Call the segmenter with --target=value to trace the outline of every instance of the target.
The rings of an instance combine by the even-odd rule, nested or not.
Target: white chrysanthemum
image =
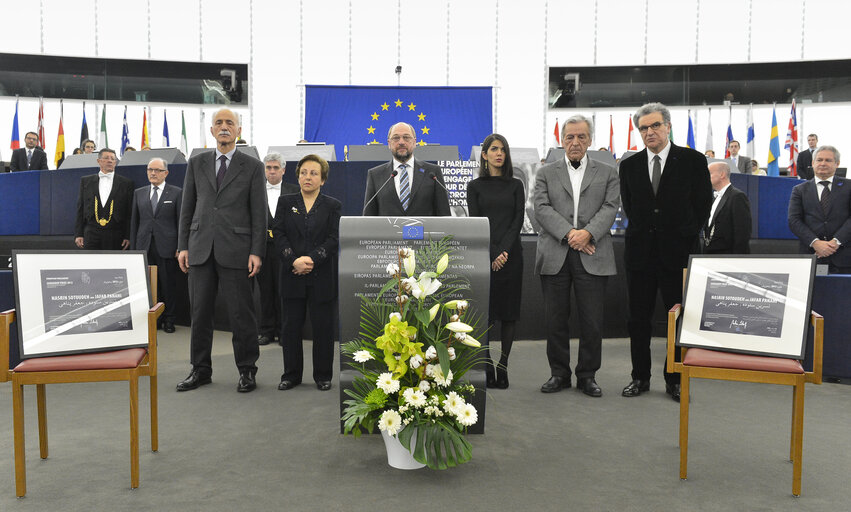
[[[409,359],[408,363],[410,367],[410,368],[415,369],[419,368],[423,363],[423,357],[418,355],[415,355]]]
[[[399,268],[398,264],[394,263],[389,263],[386,268],[387,273],[392,277],[396,277],[399,273]]]
[[[423,408],[426,404],[426,396],[422,391],[418,390],[412,392],[406,399],[412,407]]]
[[[456,358],[456,353],[454,347],[449,347],[448,350],[450,361],[455,360]]]
[[[461,408],[465,406],[466,404],[462,397],[457,394],[457,393],[453,391],[448,393],[443,403],[443,408],[448,412],[456,416],[459,414]]]
[[[421,276],[419,280],[415,281],[412,285],[412,289],[411,294],[418,299],[422,299],[436,292],[441,285],[440,281],[427,276]]]
[[[437,352],[435,347],[433,346],[429,346],[425,353],[425,358],[430,360],[438,358],[437,357]]]
[[[472,404],[466,404],[456,415],[458,422],[465,426],[471,426],[477,422],[477,412],[475,408]]]
[[[429,404],[436,406],[439,406],[440,402],[440,400],[438,396],[436,395],[432,395],[429,399]]]
[[[401,406],[400,406],[398,410],[400,414],[403,414],[407,412],[409,408],[409,406],[405,405]]]
[[[424,413],[428,415],[439,417],[443,416],[443,411],[442,411],[437,407],[433,406],[429,406],[424,409]]]
[[[435,365],[434,374],[433,378],[435,382],[438,386],[445,387],[450,385],[452,381],[453,377],[453,372],[449,369],[448,375],[444,376],[441,369],[439,365]]]
[[[394,313],[390,313],[389,317],[391,320],[395,318],[396,320],[401,322],[402,321],[402,317],[400,313],[398,312],[392,312]]]
[[[435,367],[438,365],[428,364],[425,368],[425,375],[429,377],[434,377]]]
[[[414,388],[407,388],[403,391],[402,395],[405,401],[408,402],[410,401],[410,397],[415,390]]]
[[[391,373],[387,372],[380,374],[376,381],[376,386],[389,395],[389,394],[397,392],[400,388],[400,384],[398,380],[394,380]]]
[[[402,426],[402,419],[399,413],[394,410],[390,409],[383,412],[380,418],[378,425],[380,430],[386,432],[390,435],[396,435]]]
[[[431,386],[429,382],[425,380],[424,380],[420,382],[418,387],[421,391],[425,393],[429,391],[431,388]]]
[[[403,424],[406,426],[412,421],[412,417],[407,417],[403,420]]]
[[[373,360],[374,356],[367,350],[359,350],[353,353],[353,358],[355,362],[360,363],[365,363],[366,361]]]

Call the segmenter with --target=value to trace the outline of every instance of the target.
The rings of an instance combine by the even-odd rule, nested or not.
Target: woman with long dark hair
[[[515,327],[520,309],[523,264],[520,231],[523,224],[525,199],[523,183],[514,176],[508,141],[501,135],[495,133],[488,136],[482,144],[479,177],[469,183],[467,189],[467,200],[470,216],[488,217],[490,224],[490,248],[491,272],[489,323],[492,334],[497,319],[501,325],[500,334],[502,353],[495,371],[491,360],[487,367],[487,386],[504,389],[509,386],[507,371],[509,356],[515,335]]]

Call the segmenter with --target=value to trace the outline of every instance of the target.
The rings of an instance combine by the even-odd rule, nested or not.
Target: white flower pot
[[[387,453],[388,464],[393,468],[407,470],[419,469],[426,466],[415,460],[411,452],[402,445],[396,436],[392,436],[381,430],[382,437],[384,441]],[[416,439],[416,433],[412,441],[412,450],[414,447],[414,443]]]

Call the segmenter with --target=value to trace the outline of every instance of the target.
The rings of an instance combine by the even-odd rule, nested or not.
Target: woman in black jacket
[[[284,305],[284,320],[281,338],[284,358],[284,370],[278,390],[289,390],[302,382],[303,364],[302,332],[307,310],[309,308],[313,335],[313,378],[319,390],[330,390],[333,371],[333,306],[337,293],[337,257],[341,203],[336,199],[321,193],[320,189],[328,178],[329,164],[319,156],[311,154],[304,157],[299,161],[296,171],[300,188],[300,193],[282,195],[279,199],[272,231],[277,254],[283,263],[280,281],[281,294]]]

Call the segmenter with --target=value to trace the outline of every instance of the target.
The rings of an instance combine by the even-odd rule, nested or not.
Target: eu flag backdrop
[[[492,131],[492,87],[384,87],[307,85],[306,90],[305,121],[305,140],[334,144],[338,158],[342,159],[343,147],[347,145],[363,145],[371,143],[387,144],[388,129],[396,122],[404,121],[415,127],[418,144],[457,145],[461,154],[465,156],[472,146],[480,144]]]

